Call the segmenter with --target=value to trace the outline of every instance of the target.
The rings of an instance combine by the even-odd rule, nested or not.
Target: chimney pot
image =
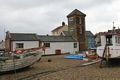
[[[62,22],[62,26],[65,26],[65,22]]]

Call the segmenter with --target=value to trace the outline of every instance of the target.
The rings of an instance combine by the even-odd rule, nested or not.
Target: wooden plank
[[[101,61],[102,60],[95,60],[91,62],[89,62],[82,64],[82,66],[86,66],[89,65],[94,64]]]

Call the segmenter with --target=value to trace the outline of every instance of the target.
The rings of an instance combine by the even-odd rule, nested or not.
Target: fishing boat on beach
[[[42,55],[42,51],[40,50],[35,50],[30,49],[22,51],[18,50],[17,52],[11,52],[11,56],[10,57],[0,56],[0,73],[4,72],[9,71],[15,70],[27,67],[32,65],[36,62],[40,60]]]
[[[118,32],[120,32],[120,29],[117,30],[119,31],[115,32],[117,31],[114,29],[113,30],[106,32],[101,33],[100,35],[101,45],[97,47],[97,53],[100,58],[111,59],[116,58],[120,58],[120,33],[117,33]]]

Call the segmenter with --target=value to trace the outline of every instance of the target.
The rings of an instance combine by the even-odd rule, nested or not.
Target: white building
[[[71,37],[69,36],[39,36],[40,41],[41,40],[43,46],[43,43],[46,47],[45,48],[45,55],[48,54],[60,54],[69,53],[73,54],[77,51],[79,51],[79,43]]]
[[[69,53],[73,54],[77,51],[79,51],[79,43],[71,37],[69,36],[54,36],[42,35],[38,35],[31,33],[11,33],[7,32],[6,37],[5,43],[6,51],[14,51],[18,49],[23,49],[36,48],[45,46],[44,47],[45,52],[44,55],[55,54]]]
[[[5,47],[7,52],[14,51],[17,49],[24,49],[33,48],[40,47],[39,40],[37,37],[37,35],[33,33],[11,33],[7,32],[6,35],[5,43]]]

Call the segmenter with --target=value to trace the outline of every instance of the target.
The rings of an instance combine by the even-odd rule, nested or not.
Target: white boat
[[[111,33],[108,32],[100,34],[101,44],[101,46],[97,47],[97,55],[102,58],[110,58],[108,59],[115,58],[120,58],[120,34],[115,33]]]
[[[9,71],[15,70],[27,67],[33,65],[36,61],[40,60],[42,55],[42,51],[34,50],[36,51],[30,50],[26,50],[28,51],[25,51],[21,54],[15,54],[13,53],[11,57],[12,58],[4,57],[0,57],[0,73],[4,72]]]

